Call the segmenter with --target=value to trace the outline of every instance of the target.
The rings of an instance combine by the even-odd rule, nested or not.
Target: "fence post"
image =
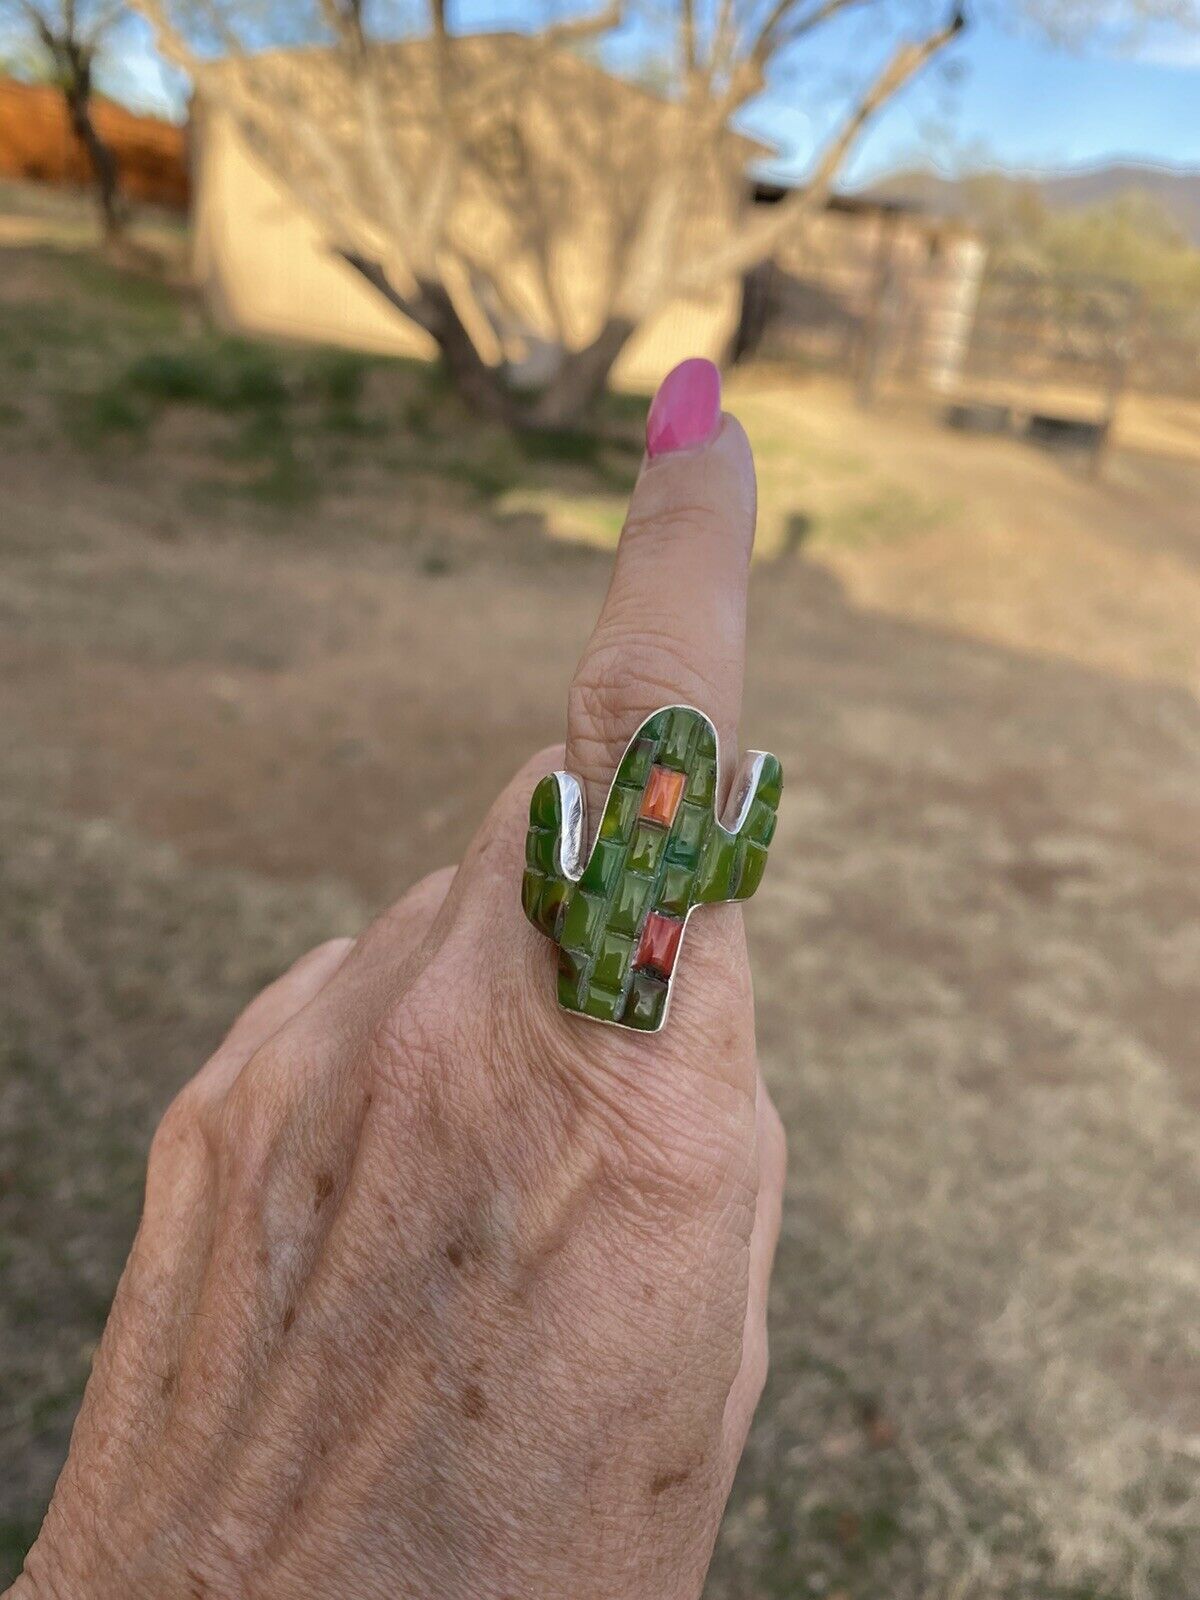
[[[898,282],[894,261],[895,220],[889,216],[882,220],[876,269],[872,289],[870,306],[864,330],[856,391],[857,403],[866,410],[874,403],[880,373],[895,324],[898,304]]]
[[[1141,313],[1141,296],[1137,290],[1127,287],[1123,297],[1125,313],[1111,343],[1101,425],[1098,429],[1089,465],[1089,476],[1094,479],[1099,477],[1111,446],[1111,438],[1117,415],[1119,403],[1126,387],[1132,355],[1132,347]]]

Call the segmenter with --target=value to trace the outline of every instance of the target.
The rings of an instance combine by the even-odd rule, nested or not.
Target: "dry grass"
[[[773,1305],[773,1375],[716,1556],[710,1600],[1187,1600],[1200,1594],[1200,1111],[1194,1025],[1200,1010],[1200,709],[1197,705],[1197,484],[1185,468],[1120,456],[1106,485],[1010,441],[962,440],[909,413],[860,418],[840,391],[757,373],[730,386],[759,452],[766,540],[793,553],[758,572],[746,734],[779,750],[790,777],[772,871],[751,913],[763,1059],[791,1132],[791,1177]],[[0,1573],[16,1564],[44,1505],[136,1212],[143,1152],[154,1119],[248,994],[303,947],[360,921],[413,876],[460,851],[497,785],[527,751],[557,735],[567,674],[606,580],[605,557],[540,537],[546,524],[608,542],[636,455],[636,421],[621,407],[606,422],[617,443],[559,438],[533,458],[464,420],[451,397],[416,370],[369,364],[353,391],[354,427],[338,427],[309,353],[229,347],[162,291],[26,245],[0,268],[0,356],[19,414],[0,423],[0,662],[0,1271]],[[78,405],[123,392],[136,362],[138,426],[78,429]],[[292,497],[252,489],[285,451],[322,462]]]

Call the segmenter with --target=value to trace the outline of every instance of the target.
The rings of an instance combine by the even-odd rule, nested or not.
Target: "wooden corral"
[[[1194,305],[1152,310],[1126,282],[1080,275],[1019,273],[989,265],[981,237],[969,225],[928,215],[912,204],[867,196],[837,196],[796,240],[748,277],[736,351],[798,366],[838,371],[852,381],[865,405],[884,393],[920,393],[940,407],[950,424],[964,429],[1021,433],[1042,444],[1086,453],[1096,468],[1113,441],[1140,450],[1194,457],[1200,450],[1200,315]],[[784,191],[761,187],[759,204],[774,204]]]
[[[820,213],[747,279],[736,353],[836,369],[870,385],[889,376],[905,347],[919,346],[922,376],[941,389],[953,384],[969,342],[986,254],[977,232],[961,222],[932,217],[900,202],[855,195],[834,195]],[[782,199],[788,191],[771,185],[758,185],[755,203],[769,207]]]
[[[0,76],[0,176],[54,184],[84,187],[93,180],[87,154],[73,133],[62,94],[52,87],[26,84]],[[93,101],[93,117],[97,131],[116,157],[121,191],[125,196],[183,211],[188,207],[190,187],[184,128],[161,119],[136,114],[99,95]]]

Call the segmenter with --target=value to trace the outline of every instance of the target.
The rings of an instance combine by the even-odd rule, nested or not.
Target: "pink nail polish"
[[[677,365],[662,381],[651,404],[647,419],[646,444],[648,456],[655,457],[670,452],[694,448],[707,443],[716,433],[721,418],[721,383],[719,371],[711,361],[701,358],[690,358]]]

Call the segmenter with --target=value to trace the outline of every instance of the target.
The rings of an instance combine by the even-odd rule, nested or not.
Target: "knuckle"
[[[202,1084],[194,1080],[181,1090],[165,1111],[152,1136],[147,1159],[144,1209],[147,1216],[170,1210],[181,1191],[185,1191],[211,1167],[211,1145],[206,1133],[206,1096]]]
[[[707,700],[711,686],[709,674],[696,668],[684,643],[668,632],[613,625],[611,636],[595,636],[576,674],[569,696],[569,725],[608,746],[622,743],[630,736],[632,720],[669,702]]]
[[[246,1091],[238,1080],[216,1117],[216,1141],[223,1170],[235,1183],[254,1187],[263,1179],[273,1163],[278,1143],[281,1118],[273,1112],[263,1097]]]
[[[363,949],[372,952],[383,945],[394,949],[399,938],[406,947],[425,932],[449,890],[457,869],[454,865],[448,865],[429,872],[410,887],[393,903],[380,913],[362,938]]]
[[[694,540],[698,533],[710,528],[723,532],[727,518],[720,515],[715,505],[685,500],[641,509],[632,506],[625,521],[622,537],[624,541],[643,541],[649,539],[668,541],[676,539]]]
[[[605,1071],[591,1078],[588,1085],[613,1158],[614,1189],[629,1217],[660,1229],[666,1216],[676,1216],[682,1223],[700,1216],[752,1215],[754,1198],[749,1170],[752,1108],[737,1094],[717,1095],[699,1085],[665,1085],[655,1092],[631,1090],[613,1072],[611,1059]]]
[[[218,1106],[211,1108],[210,1131],[224,1172],[235,1183],[253,1188],[264,1182],[279,1162],[281,1153],[290,1142],[289,1131],[317,1117],[324,1098],[314,1094],[308,1080],[316,1069],[312,1060],[302,1055],[282,1036],[265,1044],[250,1058]]]
[[[202,1111],[203,1095],[194,1080],[184,1087],[169,1105],[159,1121],[151,1140],[148,1164],[151,1178],[164,1168],[173,1166],[201,1131],[203,1123]]]

